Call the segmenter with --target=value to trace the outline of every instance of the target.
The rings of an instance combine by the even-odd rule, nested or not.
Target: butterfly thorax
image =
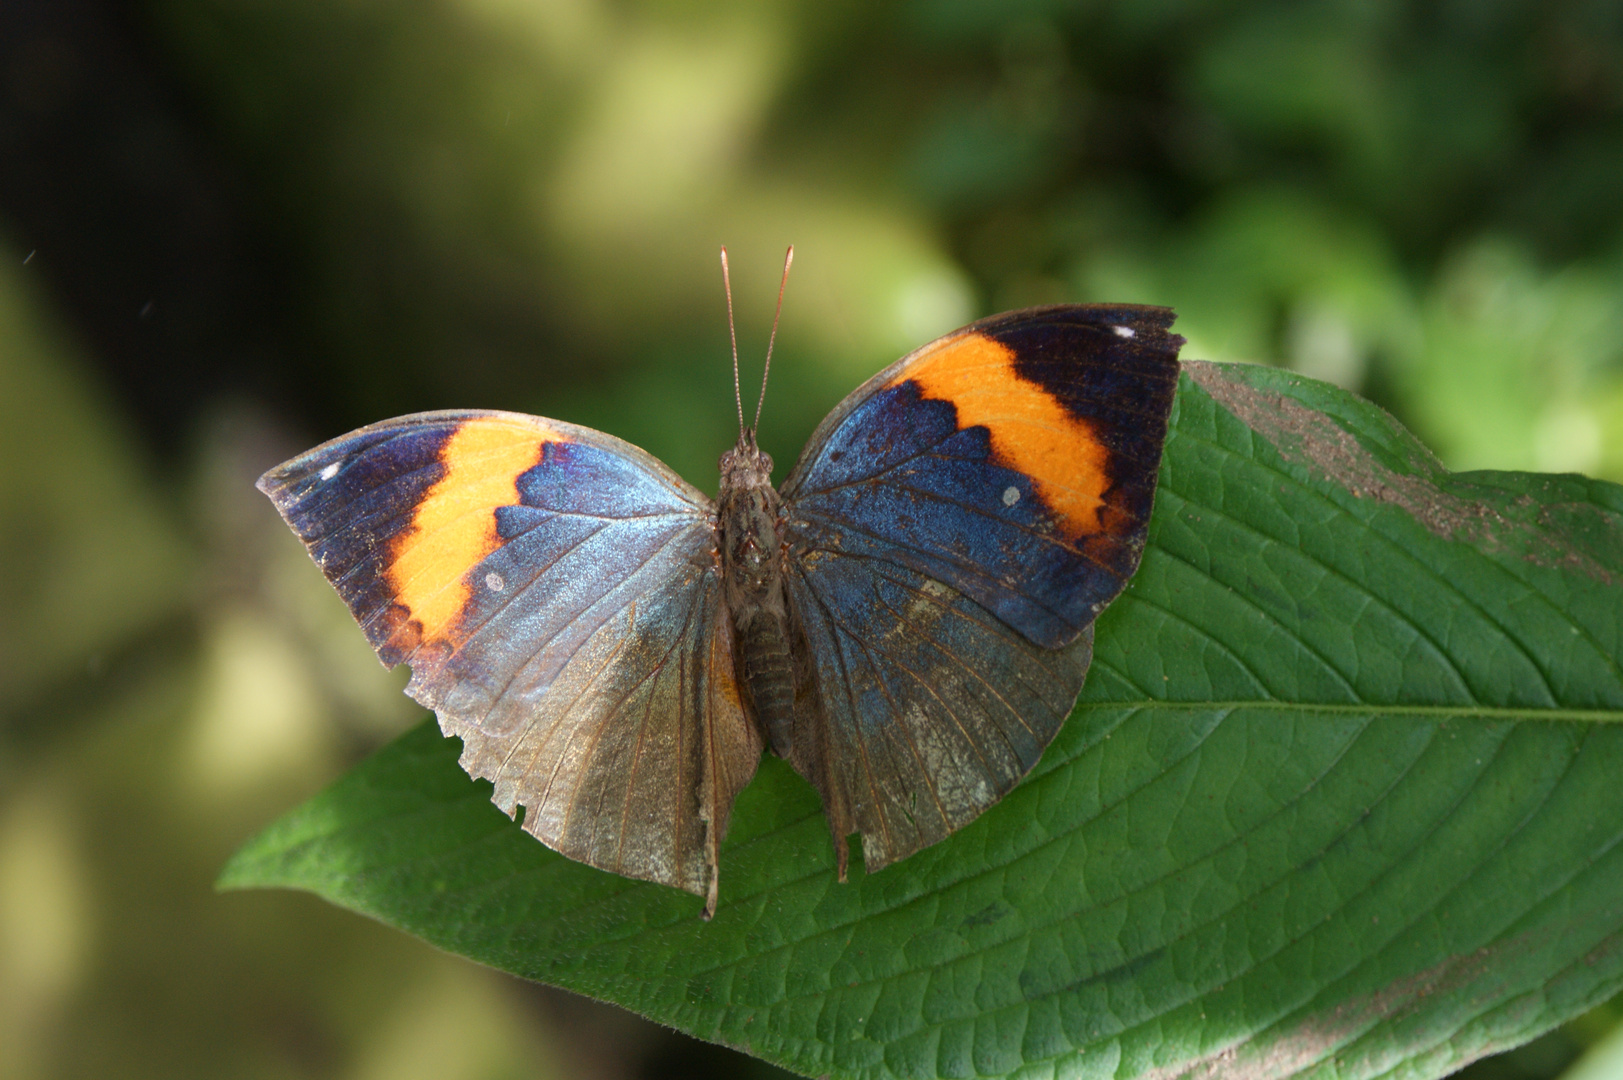
[[[717,512],[724,595],[735,633],[736,661],[754,717],[778,756],[789,757],[794,703],[794,675],[790,647],[791,633],[783,580],[780,499],[771,484],[772,459],[755,445],[753,431],[746,431],[735,448],[722,456]]]

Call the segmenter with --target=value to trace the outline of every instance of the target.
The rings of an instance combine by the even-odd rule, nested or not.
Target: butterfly
[[[1066,304],[1011,312],[976,322],[916,350],[859,386],[823,420],[779,488],[739,401],[740,439],[721,459],[721,486],[714,502],[651,455],[609,434],[556,420],[499,411],[439,411],[386,420],[335,439],[267,472],[258,482],[345,602],[385,665],[410,664],[409,695],[436,713],[443,733],[462,739],[461,766],[494,785],[493,802],[562,855],[618,874],[674,886],[702,896],[707,920],[717,907],[720,847],[735,799],[752,777],[765,747],[786,760],[821,794],[841,880],[846,880],[849,834],[859,833],[867,873],[944,839],[998,801],[1030,771],[1077,701],[1091,658],[1093,621],[1136,571],[1146,534],[1183,342],[1166,307]]]

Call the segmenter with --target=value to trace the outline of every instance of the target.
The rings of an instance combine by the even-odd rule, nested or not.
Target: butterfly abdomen
[[[744,681],[758,720],[775,753],[788,759],[792,748],[790,734],[793,722],[794,696],[794,674],[789,645],[787,620],[762,610],[746,612],[744,620],[735,619]]]

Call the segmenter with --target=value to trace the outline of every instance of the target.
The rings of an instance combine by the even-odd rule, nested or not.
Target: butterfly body
[[[1134,572],[1144,540],[1182,343],[1165,308],[1096,305],[1033,309],[984,320],[913,352],[854,391],[821,425],[779,489],[750,430],[724,458],[715,503],[643,451],[603,433],[552,420],[498,412],[424,413],[362,428],[272,470],[259,482],[346,602],[385,663],[412,665],[411,695],[437,712],[443,731],[463,739],[463,767],[494,784],[493,800],[548,846],[593,866],[686,889],[716,904],[720,841],[735,797],[751,777],[764,746],[788,760],[821,794],[842,879],[848,835],[859,831],[869,873],[945,837],[990,807],[1032,768],[1076,701],[1091,657],[1093,620]]]
[[[784,590],[784,560],[782,502],[771,483],[772,459],[756,447],[753,431],[746,431],[720,462],[721,481],[716,510],[718,541],[726,606],[732,620],[737,646],[737,669],[741,674],[745,701],[767,743],[781,757],[790,758],[795,702],[795,683],[790,618]]]

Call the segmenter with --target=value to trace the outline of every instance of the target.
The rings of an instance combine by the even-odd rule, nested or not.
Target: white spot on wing
[[[1009,486],[1002,494],[1002,501],[1004,505],[1012,507],[1020,500],[1021,494],[1017,487]]]
[[[495,592],[502,592],[505,588],[505,579],[499,573],[491,572],[486,575],[485,583],[489,589]]]
[[[1132,338],[1136,336],[1134,329],[1130,327],[1122,325],[1117,325],[1112,327],[1113,332],[1119,336],[1126,338]]]
[[[337,474],[341,465],[337,462],[333,462],[321,470],[319,476],[322,481],[328,481],[334,478]]]

